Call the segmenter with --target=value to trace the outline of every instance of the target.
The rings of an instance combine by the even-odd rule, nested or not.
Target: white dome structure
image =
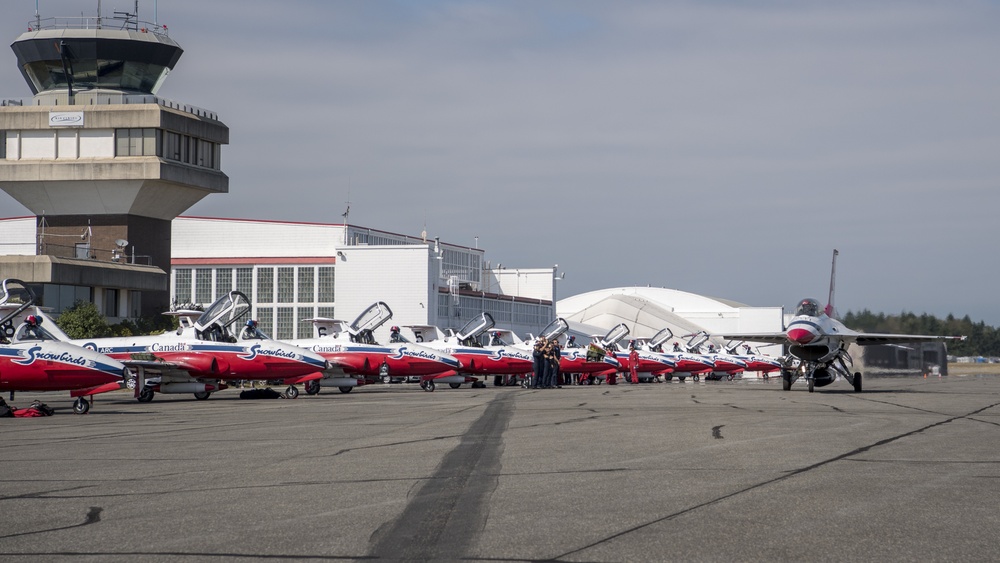
[[[572,323],[582,323],[607,330],[621,322],[627,325],[631,336],[647,339],[663,328],[668,328],[677,336],[703,331],[710,333],[735,332],[764,332],[782,330],[783,311],[781,307],[752,307],[733,301],[708,297],[673,289],[649,287],[621,287],[592,291],[557,301],[557,315]]]

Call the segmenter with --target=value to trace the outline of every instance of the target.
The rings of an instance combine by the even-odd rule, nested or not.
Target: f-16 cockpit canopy
[[[799,303],[796,309],[795,316],[818,316],[822,310],[818,301],[818,300],[811,298],[806,298]]]

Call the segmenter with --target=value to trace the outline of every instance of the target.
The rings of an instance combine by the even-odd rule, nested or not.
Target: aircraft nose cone
[[[788,339],[800,345],[806,345],[813,341],[815,335],[808,330],[800,328],[793,328],[787,331],[787,335]]]

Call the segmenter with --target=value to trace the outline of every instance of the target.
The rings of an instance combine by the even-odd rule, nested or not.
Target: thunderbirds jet
[[[806,379],[809,392],[832,383],[839,374],[853,385],[855,392],[862,392],[862,373],[850,371],[854,361],[848,353],[848,345],[853,344],[861,345],[894,344],[930,341],[965,340],[964,336],[960,337],[859,333],[848,328],[835,318],[836,314],[833,306],[836,259],[839,253],[835,248],[833,252],[829,298],[826,308],[821,308],[817,299],[807,298],[799,302],[794,317],[783,332],[748,334],[719,334],[722,338],[788,345],[788,353],[783,360],[782,377],[784,390],[788,391],[796,380],[801,377]]]
[[[0,391],[10,391],[12,399],[15,391],[70,391],[71,397],[77,397],[72,410],[78,415],[89,411],[90,403],[85,397],[120,389],[128,373],[123,364],[105,355],[60,341],[65,335],[51,322],[51,332],[41,320],[46,318],[36,307],[36,314],[28,314],[35,301],[34,293],[20,280],[8,279],[2,281],[3,295],[0,299],[0,382]],[[22,303],[13,303],[14,293],[19,291],[26,295]]]

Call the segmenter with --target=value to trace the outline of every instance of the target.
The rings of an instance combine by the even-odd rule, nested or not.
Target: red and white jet
[[[43,323],[44,315],[36,307],[33,315],[30,310],[36,300],[33,293],[21,280],[7,279],[2,282],[3,294],[0,303],[0,391],[9,391],[12,399],[16,391],[70,391],[70,397],[77,397],[72,408],[77,415],[89,412],[90,403],[85,397],[120,389],[128,374],[126,366],[107,356],[61,341],[66,336],[52,323]],[[17,293],[21,303],[12,303]]]
[[[385,346],[374,339],[373,331],[392,318],[392,311],[385,302],[376,302],[370,306],[351,323],[332,319],[318,318],[312,320],[318,334],[317,338],[293,340],[289,343],[312,351],[326,358],[333,367],[325,372],[323,378],[306,382],[305,389],[308,394],[317,394],[322,386],[335,386],[345,394],[355,386],[380,380],[387,384],[396,378],[419,377],[425,390],[434,388],[434,381],[455,382],[457,376],[464,383],[466,378],[455,374],[461,367],[459,360],[442,352],[403,341],[398,336],[398,328],[392,331],[392,341]]]
[[[480,337],[495,326],[495,321],[489,313],[483,313],[468,322],[457,332],[446,336],[438,327],[426,325],[407,325],[413,334],[415,342],[419,345],[439,351],[456,358],[461,364],[458,375],[517,375],[529,373],[533,370],[533,361],[529,352],[512,345],[482,345]],[[457,380],[449,382],[452,388],[458,388],[464,381]],[[475,387],[478,383],[473,376],[472,381]],[[432,386],[427,390],[433,390],[432,382],[427,383]]]
[[[840,253],[835,249],[833,253],[829,297],[827,307],[821,308],[817,299],[807,298],[799,302],[794,317],[783,332],[747,334],[721,334],[722,338],[788,345],[788,354],[783,360],[784,367],[781,371],[784,391],[788,391],[796,380],[801,377],[806,379],[809,392],[813,392],[814,388],[829,385],[841,374],[853,387],[856,392],[862,392],[862,373],[850,371],[854,361],[848,353],[848,345],[853,344],[861,345],[894,344],[930,341],[965,340],[965,336],[955,337],[948,336],[860,333],[850,329],[835,318],[834,297],[836,258]]]
[[[155,393],[192,393],[199,400],[207,399],[213,392],[227,388],[230,382],[244,380],[277,380],[289,386],[284,395],[290,399],[299,396],[294,383],[301,382],[304,377],[319,379],[329,366],[324,358],[308,350],[272,340],[258,330],[240,332],[239,338],[233,334],[233,325],[249,314],[252,305],[242,292],[232,291],[221,297],[203,312],[181,311],[170,313],[177,316],[180,325],[177,331],[158,335],[75,340],[71,342],[112,357],[137,370],[139,374],[135,397],[141,402],[151,402]]]

